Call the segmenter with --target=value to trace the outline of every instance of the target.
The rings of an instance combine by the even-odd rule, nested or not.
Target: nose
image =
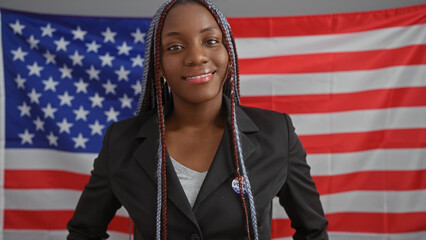
[[[199,44],[191,44],[193,45],[187,47],[187,52],[184,60],[184,64],[187,66],[195,66],[204,64],[208,62],[208,57],[204,48],[203,45]]]

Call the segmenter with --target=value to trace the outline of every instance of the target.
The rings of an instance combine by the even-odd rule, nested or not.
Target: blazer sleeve
[[[312,239],[318,240],[329,239],[326,230],[328,222],[324,215],[324,214],[315,184],[310,174],[310,168],[306,161],[306,153],[299,139],[296,134],[290,118],[287,114],[284,114],[287,122],[288,138],[289,147],[288,145],[288,159],[287,178],[283,186],[277,195],[280,203],[285,209],[291,221],[291,225],[296,231],[292,238],[297,240]]]
[[[111,190],[109,174],[108,158],[109,142],[113,124],[107,129],[103,142],[103,146],[98,156],[94,161],[94,165],[89,182],[85,187],[76,208],[72,219],[68,222],[67,227],[69,233],[67,237],[68,240],[97,240],[109,238],[106,232],[108,224],[114,216],[117,209],[121,207],[121,205]]]

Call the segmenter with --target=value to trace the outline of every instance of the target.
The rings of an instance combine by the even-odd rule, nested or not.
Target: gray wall
[[[307,15],[312,14],[335,13],[372,10],[384,9],[421,4],[426,3],[426,0],[214,0],[217,6],[223,11],[226,16],[265,16],[269,15],[282,16]],[[163,1],[155,0],[0,0],[0,7],[4,8],[27,11],[42,13],[49,13],[79,15],[118,16],[124,16],[147,17],[152,16],[155,10],[160,6]]]

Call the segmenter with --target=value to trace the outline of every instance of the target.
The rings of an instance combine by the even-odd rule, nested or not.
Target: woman
[[[233,37],[228,23],[221,13],[208,1],[195,1],[169,1],[162,6],[154,17],[147,36],[143,80],[143,87],[138,116],[111,125],[106,132],[102,149],[95,162],[91,177],[81,197],[73,217],[68,224],[69,234],[68,239],[100,239],[108,237],[105,229],[118,208],[124,205],[135,225],[135,239],[266,239],[270,239],[272,211],[272,199],[277,195],[287,212],[296,231],[294,239],[327,239],[326,229],[327,225],[315,186],[306,163],[304,150],[294,131],[289,115],[270,111],[239,106],[239,82],[237,56]]]

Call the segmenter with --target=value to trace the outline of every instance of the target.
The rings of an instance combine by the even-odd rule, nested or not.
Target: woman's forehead
[[[203,6],[197,3],[182,3],[184,4],[179,4],[172,7],[167,14],[164,22],[162,35],[165,36],[170,35],[170,33],[178,33],[192,31],[198,32],[204,30],[220,30],[220,29],[215,19],[211,13]]]

